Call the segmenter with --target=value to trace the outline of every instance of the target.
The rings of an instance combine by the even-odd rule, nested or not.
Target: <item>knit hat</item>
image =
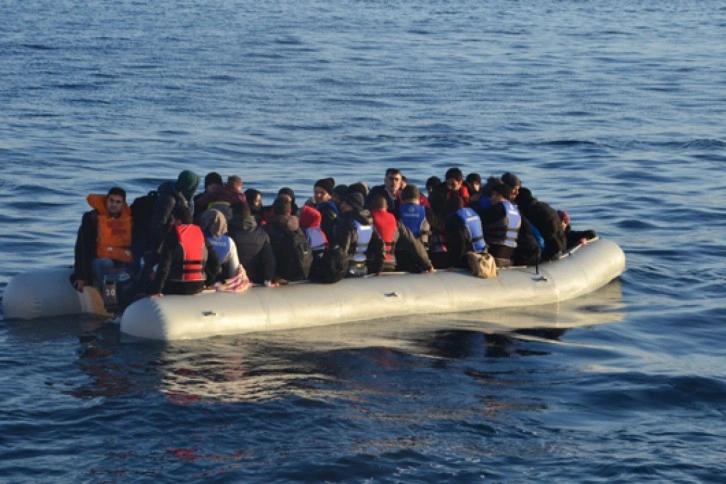
[[[308,205],[304,205],[301,209],[300,218],[300,228],[309,228],[311,227],[316,228],[320,226],[322,219],[320,212],[315,208]]]
[[[509,186],[510,188],[514,188],[521,187],[521,182],[519,178],[514,174],[510,172],[505,172],[501,178],[502,182]]]
[[[339,184],[334,187],[333,194],[337,195],[341,200],[347,192],[348,188],[348,186],[344,184]]]
[[[346,193],[350,194],[351,193],[360,193],[363,197],[364,199],[368,194],[368,189],[366,185],[362,182],[357,182],[348,186]]]
[[[343,202],[347,203],[355,210],[362,210],[364,207],[364,198],[362,194],[358,192],[349,193],[344,197]]]
[[[508,184],[502,182],[501,183],[497,183],[493,188],[492,186],[492,192],[496,192],[503,196],[505,199],[509,200],[511,196],[512,190]]]
[[[184,196],[187,201],[191,200],[199,184],[200,179],[197,174],[189,170],[184,170],[179,175],[175,185],[176,190]]]
[[[559,216],[561,221],[568,225],[570,224],[570,217],[568,213],[566,211],[562,210],[558,210],[558,212],[557,212]]]
[[[335,182],[334,178],[330,177],[330,178],[319,179],[315,183],[314,187],[320,187],[324,190],[329,194],[332,195],[335,186]]]
[[[214,237],[218,237],[226,233],[228,229],[225,216],[218,209],[209,209],[204,211],[201,215],[200,225],[202,229]]]
[[[420,197],[420,192],[417,186],[413,184],[409,184],[402,190],[401,195],[403,201],[413,200],[418,201]]]

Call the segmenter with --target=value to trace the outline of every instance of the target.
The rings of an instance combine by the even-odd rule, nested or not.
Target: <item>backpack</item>
[[[145,250],[147,250],[150,243],[151,225],[155,205],[160,195],[156,190],[152,190],[145,195],[137,197],[130,206],[131,210],[133,222],[132,237],[132,244],[135,257],[138,260]]]
[[[295,231],[285,231],[283,237],[281,245],[281,250],[276,252],[277,262],[277,272],[279,276],[290,281],[296,281],[308,279],[313,259],[313,253],[306,235],[299,229]]]
[[[347,259],[337,246],[336,247],[318,251],[313,254],[313,260],[310,272],[309,278],[312,282],[329,284],[339,282],[345,275],[347,271],[346,263]]]
[[[153,215],[155,205],[159,195],[156,190],[152,190],[145,195],[136,198],[131,205],[131,209],[134,229],[141,230],[145,232],[149,232]]]

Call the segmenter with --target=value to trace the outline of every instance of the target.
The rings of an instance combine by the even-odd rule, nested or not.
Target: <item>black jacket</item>
[[[275,274],[275,260],[269,236],[265,230],[258,226],[254,217],[243,219],[234,216],[228,223],[228,234],[236,244],[239,260],[245,269],[250,280],[256,284],[262,284],[266,281],[273,281]]]
[[[549,260],[558,258],[562,251],[566,250],[567,242],[566,235],[562,229],[559,215],[551,206],[534,198],[530,190],[526,188],[521,188],[516,201],[522,216],[538,229],[544,240],[545,246],[542,256],[542,260]]]
[[[373,226],[373,220],[369,210],[364,209],[360,210],[354,210],[340,214],[333,229],[333,238],[329,242],[331,247],[338,246],[343,253],[348,255],[349,258],[353,256],[358,240],[358,233],[356,227],[355,220],[359,221],[363,225],[368,225]],[[385,245],[379,234],[374,230],[366,251],[368,274],[376,274],[382,271],[385,258]]]

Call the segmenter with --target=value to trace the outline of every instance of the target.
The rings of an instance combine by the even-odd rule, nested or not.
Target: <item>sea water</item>
[[[591,229],[623,246],[629,266],[621,278],[593,295],[557,306],[415,318],[165,344],[122,341],[115,326],[82,316],[26,322],[0,321],[0,479],[6,482],[119,482],[199,480],[236,482],[720,481],[725,473],[726,408],[724,291],[726,66],[723,50],[726,7],[719,1],[353,1],[58,1],[0,2],[0,294],[16,272],[72,264],[74,240],[88,194],[121,184],[133,199],[186,169],[242,176],[246,188],[260,188],[268,205],[280,187],[289,185],[304,202],[317,178],[332,176],[339,183],[382,183],[386,167],[398,167],[415,185],[454,166],[486,177],[513,170],[539,199],[570,213],[574,229]]]

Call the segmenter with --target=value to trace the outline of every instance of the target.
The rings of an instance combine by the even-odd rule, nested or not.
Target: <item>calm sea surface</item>
[[[52,1],[0,2],[0,295],[14,273],[72,263],[74,238],[89,192],[104,192],[113,184],[123,185],[133,199],[184,169],[242,175],[246,186],[261,189],[268,204],[279,187],[289,185],[304,200],[318,177],[333,176],[340,183],[381,183],[387,166],[400,167],[414,184],[454,166],[486,176],[514,170],[539,199],[569,211],[576,229],[592,228],[623,246],[629,265],[622,277],[596,294],[555,307],[407,319],[161,345],[122,341],[115,326],[78,317],[28,322],[0,321],[0,482],[147,482],[190,480],[261,482],[720,481],[726,473],[726,304],[726,190],[726,8],[721,1],[374,1],[236,1]]]

